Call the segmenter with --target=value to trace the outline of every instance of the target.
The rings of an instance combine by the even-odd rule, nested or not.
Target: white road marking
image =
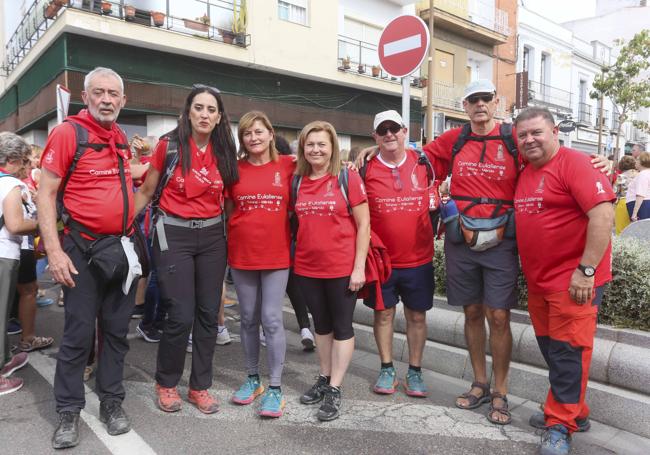
[[[139,455],[156,455],[156,453],[133,429],[129,432],[125,434],[117,436],[110,436],[106,431],[104,424],[99,421],[99,401],[97,395],[90,390],[86,385],[85,390],[86,408],[80,412],[81,419],[86,423],[110,452],[116,455],[130,455],[136,453]],[[56,364],[56,360],[39,352],[37,353],[30,353],[29,364],[53,386],[54,376]]]
[[[405,38],[384,44],[384,56],[387,57],[396,54],[409,51],[410,50],[417,49],[422,47],[422,40],[420,34],[416,34]]]
[[[343,395],[340,419],[329,422],[319,422],[316,417],[318,406],[306,406],[300,404],[298,394],[284,394],[287,403],[283,417],[273,420],[264,420],[264,424],[306,427],[324,427],[334,429],[356,430],[389,433],[437,435],[459,438],[483,439],[519,442],[535,444],[539,442],[539,437],[515,426],[499,427],[488,422],[483,415],[454,408],[429,404],[409,403],[388,403],[384,401],[368,401],[349,399]],[[214,388],[210,390],[219,401],[222,406],[217,414],[207,415],[200,412],[193,406],[185,402],[179,412],[168,414],[158,409],[155,403],[154,389],[151,384],[134,381],[124,381],[128,396],[140,399],[152,414],[161,416],[194,418],[233,422],[261,420],[257,415],[258,400],[249,406],[233,405],[229,400],[234,390],[222,390]],[[179,393],[184,397],[187,387],[179,387]]]

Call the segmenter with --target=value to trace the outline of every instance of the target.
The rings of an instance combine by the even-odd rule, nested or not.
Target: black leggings
[[[348,288],[349,282],[349,276],[329,279],[323,278],[313,278],[295,275],[304,295],[310,295],[307,304],[314,320],[315,332],[319,335],[326,335],[333,332],[335,340],[342,341],[355,337],[352,325],[353,315],[357,297],[355,292],[351,292]]]
[[[307,307],[307,300],[300,286],[292,269],[290,269],[286,292],[288,296],[295,313],[300,329],[310,328],[310,322]]]

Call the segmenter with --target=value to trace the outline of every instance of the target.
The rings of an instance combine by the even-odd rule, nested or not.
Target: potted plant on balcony
[[[351,61],[349,56],[346,56],[346,57],[342,59],[342,66],[344,70],[350,69],[351,65]]]
[[[57,1],[59,0],[52,0],[45,6],[44,11],[44,17],[47,19],[51,19],[55,18],[58,12],[61,9],[62,5]]]
[[[102,1],[101,4],[101,8],[102,14],[103,14],[107,15],[112,13],[112,5],[110,2],[106,1]]]
[[[161,12],[157,11],[151,11],[151,16],[153,20],[153,22],[156,27],[160,27],[164,25],[165,19],[165,14]]]
[[[124,8],[124,12],[125,20],[128,21],[132,21],[135,19],[135,15],[136,9],[134,6],[130,5],[125,5]]]
[[[378,77],[381,71],[381,69],[379,65],[373,65],[372,68],[372,76],[374,77]]]
[[[196,20],[184,19],[184,27],[199,31],[206,32],[209,30],[210,23],[210,19],[208,15],[204,14],[203,16],[196,18]]]
[[[245,36],[247,24],[247,11],[246,0],[240,0],[239,11],[237,10],[235,2],[237,1],[233,0],[233,14],[232,31],[235,35],[235,43],[241,45],[246,45],[246,36]]]
[[[365,65],[360,63],[359,62],[358,69],[358,73],[362,74],[365,73]]]
[[[420,79],[419,84],[420,88],[424,88],[427,87],[428,83],[428,79],[426,76],[422,76]]]

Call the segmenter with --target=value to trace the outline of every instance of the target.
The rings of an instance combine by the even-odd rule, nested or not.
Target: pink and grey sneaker
[[[23,385],[23,380],[20,378],[6,378],[0,376],[0,395],[8,394],[16,391],[20,389]]]

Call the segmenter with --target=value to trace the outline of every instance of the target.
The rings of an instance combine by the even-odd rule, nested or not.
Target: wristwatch
[[[581,264],[579,264],[577,268],[587,277],[592,277],[595,275],[596,271],[595,267],[589,266],[585,266]]]

